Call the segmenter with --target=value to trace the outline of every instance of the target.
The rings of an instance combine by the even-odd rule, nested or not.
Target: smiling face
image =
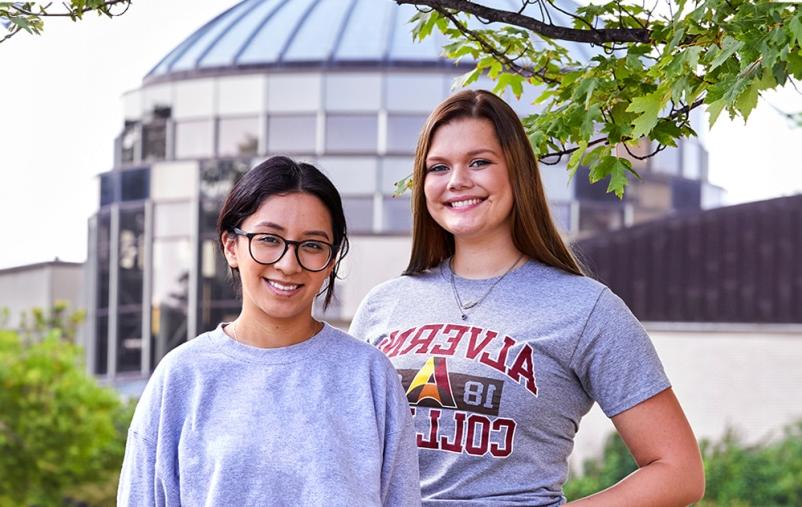
[[[317,272],[308,271],[300,265],[295,254],[295,249],[309,247],[290,245],[281,259],[270,265],[258,264],[249,253],[249,241],[247,237],[224,233],[225,255],[230,266],[239,270],[242,287],[244,312],[260,312],[271,319],[290,321],[310,319],[313,302],[323,283],[335,267],[331,260],[326,268]],[[315,240],[329,243],[333,242],[332,220],[328,210],[320,199],[310,193],[294,193],[273,195],[265,199],[255,212],[242,221],[238,228],[248,233],[265,233],[274,234],[291,241]],[[254,244],[254,253],[258,247]]]
[[[513,208],[513,195],[504,154],[498,140],[492,123],[486,119],[460,118],[440,126],[435,132],[426,159],[426,174],[424,182],[424,191],[428,212],[435,221],[458,240],[480,238],[489,239],[494,236],[511,235],[511,212]]]

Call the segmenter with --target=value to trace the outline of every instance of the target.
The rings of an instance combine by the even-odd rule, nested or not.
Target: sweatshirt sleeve
[[[122,507],[131,506],[158,506],[179,505],[179,500],[175,491],[170,495],[170,485],[164,483],[157,472],[156,455],[156,446],[135,432],[129,431],[117,495],[117,505]],[[169,499],[170,496],[176,496],[174,500]]]
[[[420,480],[417,449],[414,426],[410,410],[399,380],[393,370],[387,398],[388,411],[381,478],[381,486],[382,506],[421,506]]]

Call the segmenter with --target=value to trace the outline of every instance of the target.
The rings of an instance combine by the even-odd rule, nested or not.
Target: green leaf
[[[608,193],[614,193],[620,200],[623,196],[624,190],[629,181],[628,174],[632,173],[636,175],[632,169],[631,164],[628,160],[611,155],[607,155],[597,161],[596,165],[590,168],[589,177],[590,183],[596,183],[608,177],[610,178],[607,189]]]
[[[637,138],[648,135],[657,123],[659,111],[664,106],[664,101],[657,92],[640,97],[635,97],[625,111],[637,113],[641,113],[632,123],[633,126],[632,137]]]
[[[523,92],[523,87],[524,77],[517,74],[501,73],[498,78],[495,86],[493,90],[494,93],[501,94],[509,87],[512,91],[516,98],[520,98]]]
[[[393,193],[394,197],[398,197],[404,194],[408,190],[412,189],[413,184],[412,175],[410,175],[394,183],[394,191]]]
[[[709,115],[709,122],[711,127],[715,124],[721,112],[726,104],[726,100],[722,98],[715,101],[708,105],[707,111]]]
[[[798,16],[793,17],[789,23],[788,27],[796,41],[799,46],[802,47],[802,16],[796,15]]]
[[[735,107],[741,114],[746,122],[752,110],[757,106],[760,88],[760,81],[755,81],[742,92],[735,103]]]
[[[581,141],[577,148],[572,154],[568,162],[567,167],[572,174],[576,171],[587,149],[588,145],[588,141]]]
[[[728,35],[724,39],[721,50],[713,60],[708,68],[708,72],[714,70],[722,64],[736,52],[743,47],[744,43]]]

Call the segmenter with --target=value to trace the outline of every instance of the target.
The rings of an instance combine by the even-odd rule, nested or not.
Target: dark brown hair
[[[413,239],[410,260],[404,274],[413,275],[434,267],[453,254],[455,248],[453,235],[442,228],[429,214],[424,193],[424,182],[426,175],[426,159],[434,136],[438,128],[453,121],[466,118],[483,119],[491,123],[504,154],[513,195],[513,208],[511,213],[512,237],[515,247],[524,254],[543,263],[577,275],[584,275],[581,266],[560,236],[552,220],[544,192],[536,158],[519,117],[509,105],[496,95],[484,90],[463,90],[449,97],[437,106],[428,118],[418,141],[413,171],[412,209],[413,215]]]
[[[234,234],[234,228],[240,227],[243,221],[257,210],[264,200],[273,195],[281,195],[297,192],[311,194],[320,199],[329,212],[332,224],[334,254],[332,261],[336,263],[327,281],[323,309],[327,308],[334,296],[334,284],[341,260],[345,257],[349,248],[346,223],[340,195],[334,185],[324,174],[311,164],[301,162],[297,163],[288,157],[276,156],[266,160],[249,171],[236,183],[228,195],[218,217],[217,230],[219,246],[224,253],[225,247],[222,238],[223,233]],[[230,267],[233,280],[239,281],[239,269]]]

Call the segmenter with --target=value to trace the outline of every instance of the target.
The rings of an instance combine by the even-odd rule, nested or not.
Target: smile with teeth
[[[463,200],[450,202],[449,205],[453,208],[462,208],[475,205],[480,203],[484,199],[476,198],[471,198]]]
[[[265,279],[270,286],[276,289],[281,291],[288,292],[293,291],[297,289],[302,285],[296,284],[283,283],[273,280],[269,279]]]

